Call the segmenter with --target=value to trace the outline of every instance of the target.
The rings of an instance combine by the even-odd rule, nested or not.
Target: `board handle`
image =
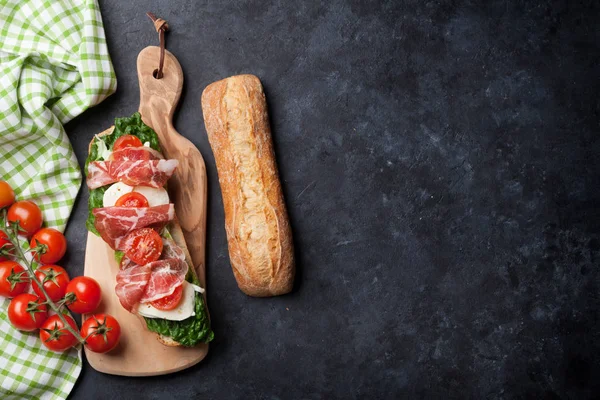
[[[160,117],[170,123],[180,97],[183,85],[183,73],[180,64],[173,54],[165,49],[165,56],[163,73],[163,77],[159,79],[155,77],[158,70],[158,63],[160,55],[160,48],[156,46],[148,46],[139,53],[137,60],[137,66],[140,91],[140,111],[142,115]],[[144,114],[144,110],[149,111]]]

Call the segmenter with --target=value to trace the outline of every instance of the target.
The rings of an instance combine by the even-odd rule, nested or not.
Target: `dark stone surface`
[[[303,398],[589,398],[600,391],[600,271],[599,52],[598,7],[596,1],[472,1],[304,2],[261,1],[177,2],[103,0],[100,4],[120,89],[115,95],[66,126],[81,163],[92,135],[111,125],[112,118],[132,114],[139,104],[135,59],[141,49],[158,41],[145,12],[150,10],[170,21],[168,47],[182,62],[186,83],[174,126],[197,145],[207,162],[209,186],[208,255],[208,296],[216,337],[207,360],[194,368],[169,376],[139,379],[100,375],[86,364],[72,399]],[[205,133],[199,99],[204,86],[214,81],[240,72],[259,75],[267,92],[277,156],[295,237],[299,271],[296,291],[291,295],[269,299],[249,299],[237,289],[228,261],[221,199],[213,157]],[[70,249],[68,267],[79,272],[83,270],[87,190],[83,188],[68,230]]]

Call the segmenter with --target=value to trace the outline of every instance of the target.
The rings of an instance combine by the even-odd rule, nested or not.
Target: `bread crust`
[[[291,230],[278,173],[272,141],[264,92],[259,79],[252,75],[238,75],[210,84],[203,92],[201,101],[208,138],[215,157],[225,212],[225,224],[231,265],[239,287],[247,295],[259,297],[282,295],[292,290],[295,273],[294,251]]]

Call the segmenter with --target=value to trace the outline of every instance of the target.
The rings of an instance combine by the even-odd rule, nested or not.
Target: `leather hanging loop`
[[[161,79],[163,76],[164,59],[165,51],[165,33],[169,28],[168,24],[163,18],[158,18],[152,13],[148,11],[147,15],[153,22],[155,28],[159,35],[160,56],[159,61],[159,66],[156,73],[156,79]]]

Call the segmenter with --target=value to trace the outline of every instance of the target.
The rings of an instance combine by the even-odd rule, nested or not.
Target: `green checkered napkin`
[[[0,179],[8,181],[14,189],[19,199],[33,199],[42,209],[46,226],[64,230],[81,182],[81,171],[62,125],[92,106],[98,103],[116,90],[116,80],[106,45],[100,10],[95,0],[0,0]],[[4,300],[0,302],[0,399],[63,399],[67,397],[81,370],[81,353],[75,350],[60,354],[46,351],[36,334],[22,333],[11,327],[6,315],[8,301]]]

